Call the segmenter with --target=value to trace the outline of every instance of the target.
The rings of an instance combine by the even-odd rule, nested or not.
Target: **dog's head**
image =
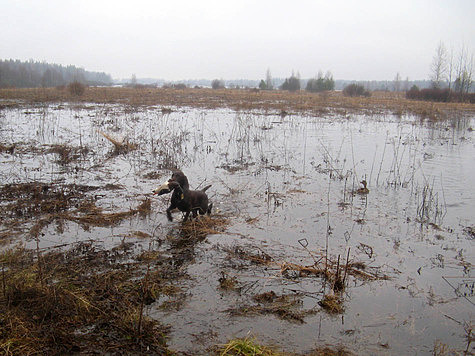
[[[183,172],[177,170],[172,173],[172,177],[170,178],[169,182],[177,182],[181,188],[188,189],[189,187],[189,183],[187,178]]]

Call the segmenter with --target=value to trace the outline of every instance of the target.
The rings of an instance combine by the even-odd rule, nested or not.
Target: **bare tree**
[[[400,92],[401,82],[401,77],[399,72],[398,71],[394,79],[394,91],[398,92],[399,90]]]
[[[406,78],[404,82],[403,89],[404,91],[408,91],[409,89],[409,77],[406,77]]]
[[[273,82],[271,74],[270,69],[267,69],[266,74],[266,79],[265,83],[267,91],[268,90],[272,90],[273,88]]]
[[[454,90],[461,95],[465,94],[469,92],[472,86],[473,80],[473,75],[474,59],[473,54],[469,55],[464,46],[462,46],[455,68],[456,78],[454,84]]]
[[[434,88],[440,88],[442,82],[446,80],[447,70],[447,51],[442,41],[440,41],[433,59],[431,66],[432,75],[431,76],[432,84]]]
[[[137,79],[135,74],[132,74],[131,81],[131,85],[133,86],[137,85]]]

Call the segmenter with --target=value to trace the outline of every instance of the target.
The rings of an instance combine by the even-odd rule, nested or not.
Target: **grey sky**
[[[320,69],[324,72],[330,70],[336,79],[370,80],[391,79],[399,72],[402,78],[425,79],[429,77],[431,61],[440,40],[457,53],[463,45],[473,54],[475,46],[475,0],[461,0],[341,1],[337,0],[319,1],[200,0],[134,1],[76,1],[66,0],[42,1],[0,0],[0,59],[33,59],[66,65],[71,64],[90,70],[108,72],[115,78],[142,77],[163,78],[169,80],[212,78],[235,79],[239,78],[254,79],[263,78],[268,67],[274,77],[286,77],[294,70],[304,78],[313,77]]]

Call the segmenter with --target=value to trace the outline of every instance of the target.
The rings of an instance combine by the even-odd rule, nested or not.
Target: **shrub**
[[[282,90],[295,91],[300,90],[300,81],[296,76],[292,75],[291,77],[285,79],[285,80],[281,87]]]
[[[162,88],[167,89],[186,89],[187,87],[187,85],[183,83],[164,83],[162,86]]]
[[[464,102],[475,103],[475,93],[469,93],[463,94],[452,91],[448,89],[430,88],[420,90],[415,84],[410,90],[406,92],[406,98],[416,100],[420,100],[442,102]]]
[[[68,90],[71,95],[80,96],[81,96],[84,94],[86,87],[85,85],[77,81],[73,81],[75,82],[71,82],[68,86]]]
[[[211,84],[211,87],[214,89],[221,89],[225,88],[224,80],[214,79]]]
[[[346,96],[354,97],[359,96],[361,96],[368,97],[372,94],[361,85],[357,84],[350,84],[343,89],[343,94]]]
[[[444,102],[448,102],[453,94],[449,89],[430,88],[419,90],[418,86],[413,86],[410,90],[406,92],[406,98],[410,99],[421,100],[433,101]]]
[[[320,77],[316,79],[309,79],[307,83],[306,90],[306,91],[313,92],[319,92],[323,91],[332,90],[334,89],[334,82],[333,78],[324,78]]]

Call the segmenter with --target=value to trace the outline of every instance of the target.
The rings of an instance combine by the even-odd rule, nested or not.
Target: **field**
[[[252,110],[259,110],[272,113],[289,113],[319,116],[330,114],[346,115],[351,113],[368,114],[391,114],[398,115],[413,114],[425,118],[446,118],[461,112],[473,114],[474,104],[452,103],[438,103],[410,100],[404,99],[404,93],[380,92],[374,92],[370,98],[353,98],[343,96],[341,92],[326,92],[318,94],[307,93],[303,91],[294,93],[283,91],[260,91],[255,89],[247,90],[232,90],[192,89],[128,88],[105,88],[87,88],[84,94],[80,97],[72,95],[64,88],[22,89],[0,89],[0,98],[6,101],[3,105],[14,105],[19,101],[30,103],[69,102],[82,103],[111,104],[121,104],[133,107],[140,107],[152,105],[201,108],[205,109],[228,108],[241,111]]]
[[[90,88],[81,96],[73,96],[64,88],[45,89],[0,89],[0,244],[1,280],[0,349],[5,354],[107,353],[114,354],[238,354],[239,349],[262,354],[314,355],[373,354],[398,354],[441,355],[473,353],[473,276],[475,225],[475,163],[475,105],[410,101],[401,94],[377,92],[368,98],[348,98],[337,92],[317,94],[251,90]],[[165,216],[169,195],[152,196],[152,190],[168,179],[177,167],[186,173],[194,190],[212,183],[208,193],[214,207],[212,215],[184,223],[178,211],[170,223]]]

